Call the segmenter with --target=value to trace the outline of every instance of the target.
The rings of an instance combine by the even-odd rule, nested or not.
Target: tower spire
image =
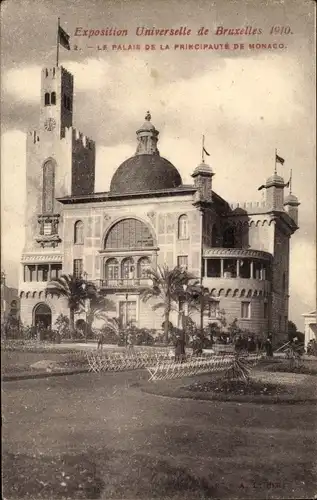
[[[154,126],[151,122],[151,115],[150,111],[147,111],[145,117],[145,121],[141,127],[136,131],[138,144],[137,143],[136,155],[146,154],[159,155],[159,150],[158,152],[157,145],[159,132]]]

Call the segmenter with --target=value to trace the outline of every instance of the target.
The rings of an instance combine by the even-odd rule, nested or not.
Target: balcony
[[[271,284],[270,280],[272,255],[267,252],[257,250],[236,248],[212,248],[204,250],[203,255],[203,285],[210,289],[214,289],[219,296],[224,294],[228,296],[233,293],[235,297],[241,292],[243,296],[246,292],[250,295],[261,295],[265,296],[269,294],[271,290]]]
[[[109,289],[116,290],[131,290],[129,289],[135,290],[151,286],[152,282],[150,279],[146,278],[118,279],[103,279],[95,281],[97,288],[101,290]]]
[[[203,258],[237,258],[242,259],[246,258],[251,259],[258,259],[266,261],[272,261],[272,255],[267,252],[259,250],[244,248],[229,248],[215,247],[213,248],[205,248],[203,251]]]

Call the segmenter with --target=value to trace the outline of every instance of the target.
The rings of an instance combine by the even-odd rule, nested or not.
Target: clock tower
[[[73,76],[64,68],[60,66],[56,66],[49,68],[43,68],[41,78],[41,96],[40,119],[40,128],[47,133],[57,135],[61,138],[65,136],[65,128],[71,127],[73,123]]]
[[[72,75],[62,66],[54,66],[41,69],[41,95],[39,105],[39,119],[37,129],[29,131],[27,137],[26,172],[26,183],[27,191],[25,221],[26,232],[24,252],[32,252],[42,248],[51,248],[58,252],[63,245],[62,236],[63,226],[62,207],[58,199],[67,196],[80,196],[94,193],[95,169],[95,142],[73,127],[73,98],[74,80]]]

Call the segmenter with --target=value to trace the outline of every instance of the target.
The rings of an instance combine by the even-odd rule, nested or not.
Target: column
[[[236,266],[236,275],[238,279],[240,276],[240,261],[241,260],[237,259]]]
[[[224,275],[224,263],[223,259],[220,260],[221,264],[221,276],[223,279]]]
[[[254,275],[254,269],[253,264],[254,264],[253,260],[251,260],[250,265],[250,278],[253,279]]]
[[[52,277],[51,279],[51,263],[49,263],[48,267],[49,265],[48,276],[48,281],[51,281]]]
[[[35,268],[36,282],[40,281],[39,280],[38,277],[39,279],[38,272],[38,265],[36,265]]]
[[[207,259],[204,259],[204,277],[207,277]]]

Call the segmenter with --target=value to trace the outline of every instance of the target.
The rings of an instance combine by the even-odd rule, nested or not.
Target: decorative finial
[[[145,118],[145,120],[150,121],[151,120],[151,116],[150,111],[147,111]]]

